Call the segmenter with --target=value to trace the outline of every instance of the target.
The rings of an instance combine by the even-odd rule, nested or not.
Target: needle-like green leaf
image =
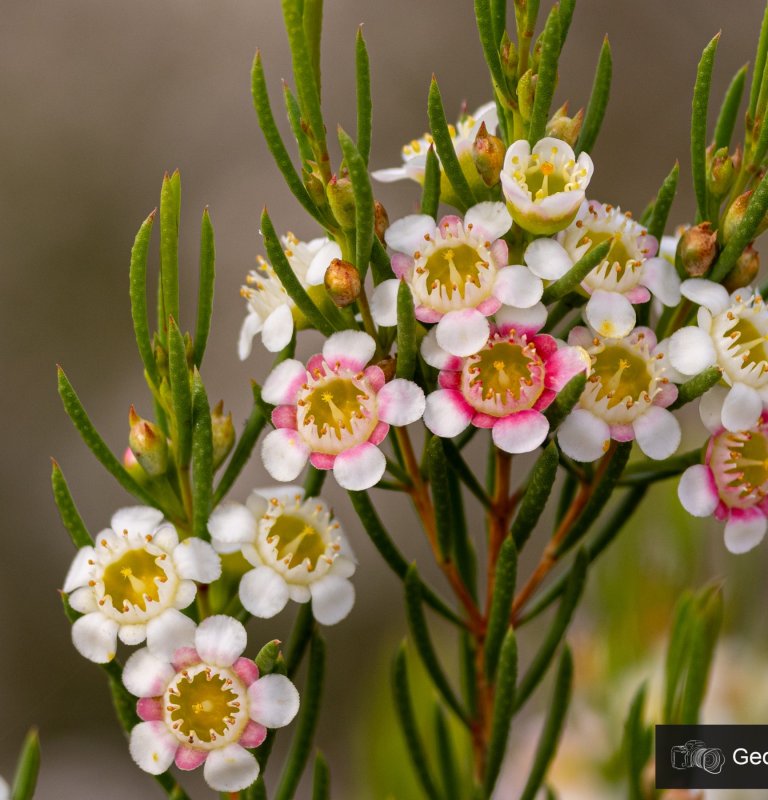
[[[357,148],[364,163],[368,165],[371,144],[372,128],[372,110],[371,87],[370,65],[368,53],[361,26],[358,30],[356,38],[356,91],[357,113]]]
[[[140,356],[146,372],[153,384],[158,385],[158,374],[149,327],[147,304],[147,261],[149,244],[156,214],[155,209],[142,224],[135,238],[131,253],[129,279],[131,310],[135,337]]]
[[[486,772],[484,778],[484,796],[490,798],[497,780],[505,754],[516,703],[517,653],[517,644],[514,630],[510,627],[507,631],[502,644],[499,659],[491,726],[491,733],[488,746]]]
[[[201,366],[210,330],[213,307],[215,276],[215,243],[214,232],[207,207],[203,213],[201,225],[198,299],[196,325],[194,338],[193,361],[197,367]]]
[[[532,146],[544,136],[557,80],[557,70],[561,47],[560,13],[557,5],[551,9],[544,29],[535,95],[531,115],[528,139]]]
[[[603,42],[599,56],[592,88],[583,123],[575,148],[577,155],[583,151],[589,153],[595,145],[605,114],[609,98],[612,78],[612,55],[611,48],[607,35]]]
[[[175,319],[171,317],[169,321],[168,339],[169,349],[169,372],[171,393],[175,422],[175,446],[177,463],[181,469],[186,468],[190,462],[192,434],[192,398],[190,382],[190,375],[184,339],[179,329]]]
[[[714,150],[730,146],[744,90],[748,65],[746,64],[736,72],[724,96],[715,128],[714,139]]]
[[[51,478],[54,497],[61,520],[69,534],[72,541],[76,548],[80,548],[93,545],[93,541],[77,509],[62,471],[58,463],[52,458],[52,474]]]
[[[748,109],[748,114],[751,119],[755,119],[758,101],[765,75],[766,57],[768,53],[768,5],[767,5],[763,16],[757,48],[751,85]]]
[[[496,566],[494,582],[494,587],[488,619],[485,643],[485,672],[487,681],[492,684],[496,679],[496,672],[503,641],[509,627],[509,619],[510,609],[515,589],[517,570],[517,550],[514,541],[511,537],[507,537],[502,544]]]
[[[571,268],[567,273],[546,288],[542,297],[542,302],[546,305],[560,299],[569,293],[577,289],[582,280],[598,265],[606,258],[612,245],[612,240],[607,240],[588,250]]]
[[[435,152],[433,145],[430,145],[427,154],[424,183],[422,192],[421,207],[421,213],[437,218],[440,197],[441,169],[439,160]]]
[[[707,115],[713,67],[720,36],[719,33],[708,43],[703,52],[698,66],[692,103],[691,132],[691,160],[693,180],[699,218],[702,220],[707,219],[708,197],[706,177]]]
[[[398,287],[397,304],[397,354],[396,377],[410,380],[413,376],[418,354],[418,347],[416,339],[416,322],[413,298],[409,286],[405,281],[401,281]]]
[[[527,486],[511,528],[510,534],[518,551],[524,546],[531,534],[544,510],[555,481],[559,460],[559,453],[556,445],[553,440],[544,450],[539,457],[531,472]]]
[[[366,275],[371,256],[371,251],[374,235],[374,203],[372,189],[366,163],[352,140],[343,129],[338,128],[338,137],[353,189],[355,201],[355,249],[356,265],[363,280]]]
[[[312,795],[312,800],[330,800],[330,773],[328,765],[322,753],[318,751],[316,755],[313,772]]]
[[[675,162],[674,166],[663,182],[655,199],[652,212],[647,226],[649,234],[653,236],[660,241],[665,231],[671,206],[675,196],[677,188],[679,176],[679,163]]]
[[[40,766],[40,744],[37,729],[33,727],[26,736],[17,765],[11,793],[11,800],[33,800]]]
[[[171,176],[165,175],[162,185],[160,207],[160,233],[161,281],[165,314],[179,321],[179,276],[178,247],[180,204],[180,177],[177,169]],[[167,325],[167,319],[163,319],[163,324]]]
[[[211,415],[207,395],[199,372],[195,369],[193,378],[192,397],[193,412],[192,425],[192,449],[193,535],[206,540],[210,539],[207,524],[212,508],[211,504],[213,475],[213,448]]]

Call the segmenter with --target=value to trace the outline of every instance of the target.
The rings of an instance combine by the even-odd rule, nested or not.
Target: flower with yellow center
[[[175,528],[168,523],[162,524],[163,513],[147,506],[121,509],[113,515],[110,528],[99,533],[93,546],[81,547],[70,568],[63,587],[72,608],[84,615],[72,625],[72,642],[83,656],[98,663],[110,662],[115,656],[117,637],[126,644],[134,645],[145,641],[153,652],[164,653],[189,632],[192,621],[179,611],[194,602],[197,582],[209,583],[217,579],[221,572],[220,558],[209,544],[193,537],[180,542]]]
[[[269,618],[280,612],[290,600],[301,603],[311,602],[314,617],[322,624],[331,625],[343,620],[352,609],[355,597],[354,588],[348,579],[355,573],[356,562],[342,529],[323,500],[316,498],[305,499],[301,488],[288,486],[252,492],[245,505],[234,503],[223,504],[214,511],[208,523],[214,548],[221,553],[240,552],[254,568],[243,576],[238,590],[243,607],[256,617]]]
[[[679,423],[667,407],[677,399],[678,390],[665,374],[667,357],[649,328],[636,328],[629,336],[619,339],[601,338],[583,327],[576,327],[569,336],[569,344],[582,346],[590,354],[592,364],[586,387],[575,407],[558,430],[558,442],[564,453],[578,461],[594,461],[607,451],[611,440],[622,442],[636,440],[643,453],[653,459],[666,459],[677,449],[681,438]]]
[[[141,720],[131,731],[129,747],[131,755],[140,768],[154,775],[162,774],[174,763],[180,770],[192,770],[204,764],[204,777],[210,787],[219,792],[240,792],[257,780],[260,771],[256,758],[245,748],[255,748],[262,744],[269,728],[283,727],[291,722],[299,709],[299,695],[291,681],[283,675],[271,674],[261,677],[254,661],[241,656],[247,644],[246,631],[241,623],[231,617],[219,615],[204,619],[198,627],[193,624],[187,635],[169,655],[159,656],[150,649],[137,650],[128,660],[123,671],[123,681],[129,692],[138,697],[137,712]]]

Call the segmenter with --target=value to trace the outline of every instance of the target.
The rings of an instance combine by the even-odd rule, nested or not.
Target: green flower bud
[[[321,179],[313,172],[302,170],[304,184],[310,197],[317,207],[322,209],[327,206],[325,187]]]
[[[752,190],[748,190],[736,198],[726,212],[721,228],[723,241],[727,243],[731,238],[743,219],[747,209],[752,192]],[[755,238],[768,228],[768,214],[760,224],[755,234]]]
[[[236,437],[231,412],[225,415],[223,414],[223,401],[219,401],[212,411],[211,415],[213,454],[213,466],[215,470],[224,462],[231,451],[234,445]]]
[[[129,412],[130,433],[128,441],[130,449],[138,463],[149,477],[157,477],[164,474],[168,467],[168,450],[166,438],[162,431],[155,425],[139,417],[132,405]]]
[[[760,267],[760,261],[759,254],[753,246],[749,245],[744,250],[731,271],[723,282],[724,287],[730,292],[733,292],[752,283],[759,271]]]
[[[707,187],[709,192],[717,199],[724,197],[730,189],[734,181],[736,170],[736,165],[734,159],[738,157],[738,152],[734,157],[730,157],[727,146],[718,150],[708,159],[707,178]]]
[[[688,277],[695,278],[705,275],[716,258],[717,252],[717,235],[709,222],[705,222],[689,228],[682,234],[678,243],[675,262],[676,267],[681,277]]]
[[[522,117],[526,122],[530,121],[534,100],[536,81],[536,77],[530,68],[521,77],[517,86],[517,94],[519,110]]]
[[[506,31],[504,31],[500,47],[500,57],[502,70],[508,81],[514,85],[516,78],[518,63],[518,51],[515,43],[511,41]]]
[[[361,281],[358,269],[352,263],[339,259],[333,259],[325,272],[324,284],[328,294],[336,305],[343,308],[356,301],[361,291]]]
[[[485,123],[483,121],[473,144],[473,158],[475,166],[485,185],[489,187],[496,186],[499,182],[499,177],[504,161],[506,149],[502,139],[488,133]]]
[[[126,447],[123,456],[123,465],[126,470],[139,485],[144,486],[148,484],[150,479],[146,472],[136,459],[130,447]]]
[[[379,201],[375,201],[374,206],[374,232],[382,244],[385,244],[384,235],[390,224],[388,214],[385,207]]]
[[[326,194],[330,208],[335,218],[344,230],[349,230],[355,227],[355,206],[354,193],[351,181],[348,177],[341,177],[333,176],[326,187]]]
[[[571,146],[575,145],[582,127],[584,116],[584,108],[580,109],[573,118],[567,116],[568,108],[567,100],[553,115],[548,122],[546,126],[546,135],[554,137],[566,142]]]

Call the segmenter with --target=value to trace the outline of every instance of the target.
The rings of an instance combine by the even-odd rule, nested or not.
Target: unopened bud
[[[146,485],[149,481],[149,477],[146,472],[136,459],[130,447],[126,447],[123,456],[123,466],[133,479],[142,486]]]
[[[213,455],[213,467],[215,471],[225,460],[231,451],[234,445],[236,436],[231,413],[223,414],[223,401],[220,401],[213,409],[211,415]]]
[[[681,277],[688,277],[695,278],[705,275],[714,261],[717,254],[717,236],[709,222],[704,222],[689,228],[681,235],[677,248],[675,262],[676,267]]]
[[[344,230],[349,230],[355,227],[355,206],[354,193],[351,181],[348,177],[341,177],[333,176],[326,187],[326,194],[330,208],[335,218]]]
[[[385,207],[379,201],[375,201],[374,206],[374,232],[383,245],[385,242],[384,235],[389,226],[389,217]]]
[[[546,135],[559,139],[566,142],[571,146],[575,145],[582,127],[584,116],[584,108],[580,109],[574,117],[567,116],[568,108],[568,104],[566,101],[553,115],[546,125]]]
[[[157,477],[165,473],[168,467],[168,450],[166,438],[162,431],[154,424],[139,417],[132,405],[129,414],[130,431],[128,440],[130,449],[139,464],[150,477]]]
[[[760,261],[759,254],[753,246],[749,244],[744,250],[733,268],[729,273],[723,283],[725,287],[729,292],[733,292],[752,283],[759,271],[760,267]]]
[[[518,63],[518,52],[515,43],[511,41],[505,30],[504,32],[500,48],[500,57],[502,70],[505,76],[513,85],[516,78]]]
[[[714,152],[709,163],[707,171],[707,187],[710,194],[717,199],[724,197],[732,186],[736,171],[734,162],[728,151],[728,147],[723,147]]]
[[[321,179],[315,174],[304,169],[303,171],[303,181],[309,195],[312,200],[318,208],[325,208],[327,203],[325,187]]]
[[[343,308],[356,301],[361,291],[361,283],[359,271],[354,265],[341,259],[333,259],[326,270],[324,281],[325,288],[335,305]]]
[[[533,107],[536,82],[536,77],[530,68],[523,74],[518,82],[517,89],[517,95],[519,110],[522,117],[526,122],[530,121]]]
[[[388,382],[394,378],[396,374],[396,358],[390,356],[379,361],[376,365],[383,371],[386,381]]]
[[[736,198],[727,211],[721,227],[723,240],[726,244],[732,237],[744,218],[748,207],[752,191],[748,190]],[[752,237],[754,239],[768,228],[768,214],[763,219]]]
[[[489,187],[496,186],[499,182],[499,176],[503,166],[506,149],[502,139],[488,133],[485,122],[483,121],[473,144],[473,158],[475,166],[485,185]]]

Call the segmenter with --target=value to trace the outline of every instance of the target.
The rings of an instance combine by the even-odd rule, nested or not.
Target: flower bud
[[[348,177],[333,176],[326,187],[326,194],[330,208],[335,218],[344,230],[349,230],[355,227],[355,206],[354,193],[351,181]]]
[[[327,203],[325,187],[321,179],[313,172],[303,169],[302,171],[304,184],[310,197],[318,208],[325,208]]]
[[[136,459],[130,447],[126,447],[123,456],[123,466],[130,475],[139,485],[144,486],[148,483],[149,477],[146,472]]]
[[[486,186],[491,187],[496,186],[499,182],[499,177],[504,161],[506,149],[502,139],[488,133],[485,123],[483,121],[473,144],[473,158],[476,169]]]
[[[129,412],[130,431],[129,436],[129,447],[138,463],[150,477],[157,477],[165,473],[168,467],[168,449],[165,435],[157,426],[139,417],[132,405]]]
[[[723,147],[714,152],[709,161],[707,172],[707,187],[709,192],[717,199],[724,197],[732,186],[736,171],[733,158],[730,156],[727,147]]]
[[[580,109],[573,118],[567,116],[568,108],[568,103],[566,102],[556,111],[546,125],[546,135],[554,137],[566,142],[570,145],[574,146],[579,135],[583,123],[584,115],[584,108]]]
[[[505,29],[502,39],[500,49],[500,57],[502,70],[506,78],[513,85],[516,80],[518,61],[518,52],[515,44],[509,37]]]
[[[354,265],[341,259],[332,260],[325,273],[324,283],[328,294],[336,305],[343,308],[354,302],[360,296],[361,288],[361,283],[359,271]]]
[[[385,380],[388,382],[394,378],[396,374],[396,357],[389,356],[377,362],[376,366],[378,366],[383,372],[385,376]]]
[[[750,244],[743,251],[732,270],[729,273],[723,283],[728,292],[733,292],[752,283],[759,271],[760,267],[760,260],[758,251]]]
[[[704,222],[689,228],[682,235],[678,243],[675,262],[678,272],[681,276],[694,278],[704,276],[709,269],[717,256],[717,236],[709,222]]]
[[[519,110],[522,117],[526,122],[530,121],[534,99],[536,81],[536,77],[530,68],[523,74],[518,82],[517,89],[517,95]]]
[[[723,240],[726,243],[730,240],[743,219],[747,209],[752,192],[752,190],[748,190],[736,198],[726,212],[721,228]],[[766,215],[760,224],[753,238],[755,238],[768,228],[768,215]]]
[[[215,471],[225,460],[233,448],[236,437],[231,413],[223,414],[223,401],[219,401],[214,408],[211,413],[213,456],[213,467]]]
[[[383,245],[385,242],[384,235],[390,224],[388,214],[385,207],[379,201],[375,201],[374,206],[374,232]]]

